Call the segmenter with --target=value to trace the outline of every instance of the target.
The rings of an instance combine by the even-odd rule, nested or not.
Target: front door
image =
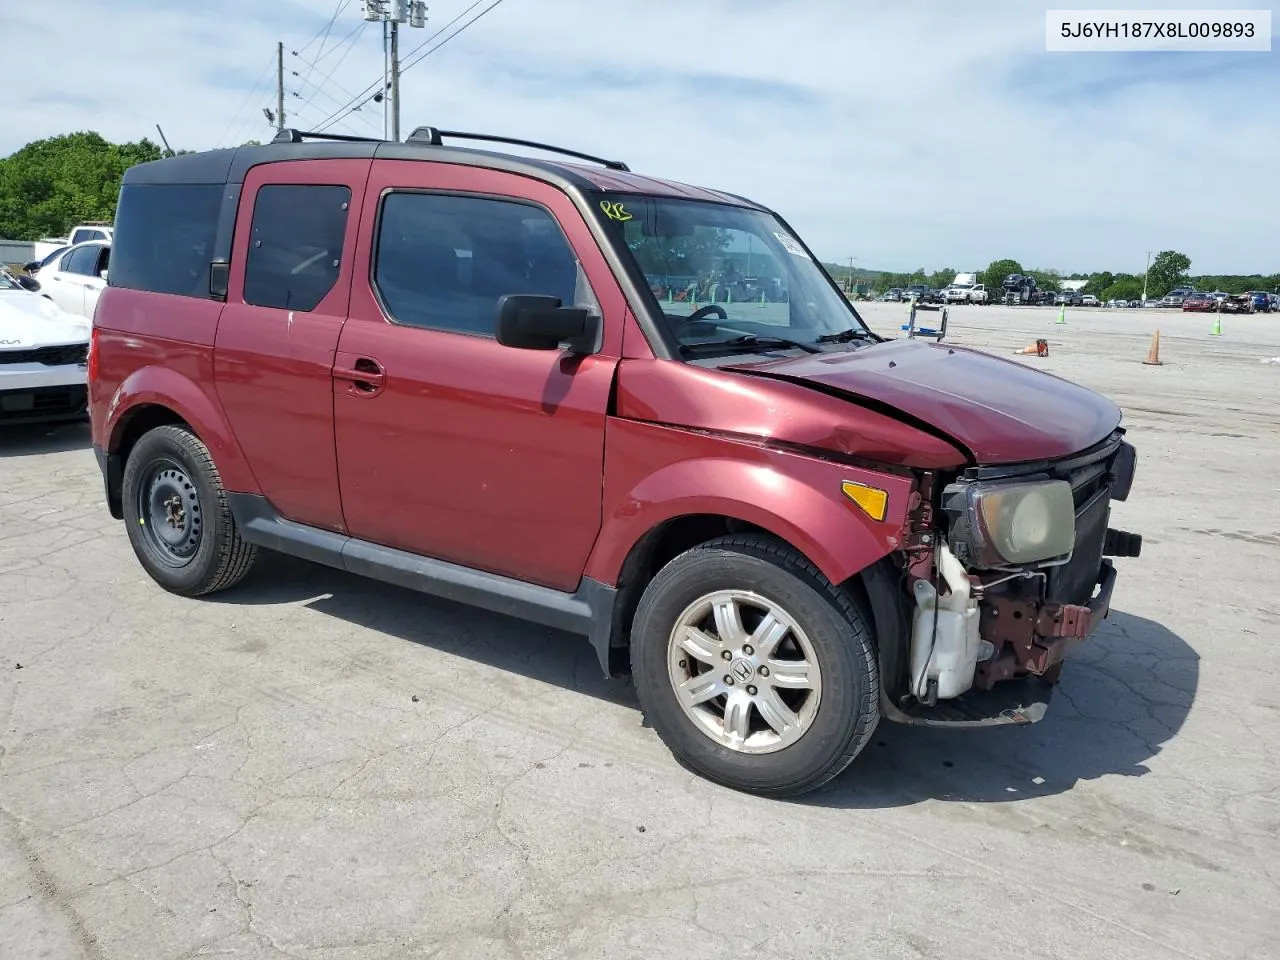
[[[345,529],[341,511],[334,446],[332,372],[339,335],[347,314],[359,212],[370,160],[312,160],[266,164],[251,169],[244,180],[235,230],[226,303],[219,320],[215,344],[214,376],[217,392],[234,433],[263,494],[285,518],[341,532]]]
[[[352,537],[564,590],[575,589],[601,524],[605,422],[613,375],[621,347],[623,297],[579,213],[558,189],[510,174],[430,163],[378,160],[369,178],[359,258],[373,263],[354,283],[350,319],[341,334],[334,380],[336,432],[343,508]],[[494,339],[497,299],[515,293],[554,295],[566,305],[587,305],[604,316],[604,347],[597,355],[570,359],[562,352],[503,347]]]

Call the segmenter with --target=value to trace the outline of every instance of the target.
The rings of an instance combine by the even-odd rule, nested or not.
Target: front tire
[[[220,477],[206,446],[186,428],[166,425],[153,429],[140,439],[128,457],[122,480],[123,512],[131,544],[143,568],[162,588],[190,598],[226,589],[241,581],[256,560],[257,547],[242,540],[229,507]]]
[[[879,680],[875,651],[867,620],[848,594],[831,584],[808,560],[785,544],[762,535],[722,537],[687,551],[665,566],[647,587],[636,612],[631,641],[632,670],[641,707],[661,739],[684,766],[713,781],[743,791],[772,796],[796,796],[821,786],[846,768],[866,744],[879,721]]]

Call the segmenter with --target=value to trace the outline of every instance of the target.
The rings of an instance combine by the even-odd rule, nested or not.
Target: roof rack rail
[[[412,131],[406,139],[406,143],[413,143],[442,146],[444,137],[468,140],[490,142],[521,146],[547,151],[588,161],[598,163],[609,169],[625,172],[631,172],[629,166],[621,161],[609,160],[585,153],[528,140],[492,135],[443,130],[428,126],[420,126]]]
[[[318,132],[301,131],[293,128],[283,128],[273,138],[272,143],[301,143],[308,139],[314,139],[344,142],[385,142],[378,138]]]

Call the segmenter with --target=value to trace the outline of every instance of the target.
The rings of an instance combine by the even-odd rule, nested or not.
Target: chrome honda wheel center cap
[[[733,660],[730,666],[730,673],[738,683],[746,683],[754,678],[756,671],[756,667],[752,661],[744,657],[740,657]]]

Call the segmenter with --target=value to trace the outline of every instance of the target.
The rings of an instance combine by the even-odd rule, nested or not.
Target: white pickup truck
[[[53,253],[81,243],[96,240],[112,241],[113,237],[113,225],[105,223],[92,222],[78,225],[71,230],[67,238],[44,238],[35,242],[33,262],[40,262],[49,258]]]
[[[958,275],[957,280],[944,289],[943,293],[945,302],[949,304],[960,303],[987,303],[988,295],[984,284],[971,282],[966,283],[960,281],[960,277],[974,275]]]

